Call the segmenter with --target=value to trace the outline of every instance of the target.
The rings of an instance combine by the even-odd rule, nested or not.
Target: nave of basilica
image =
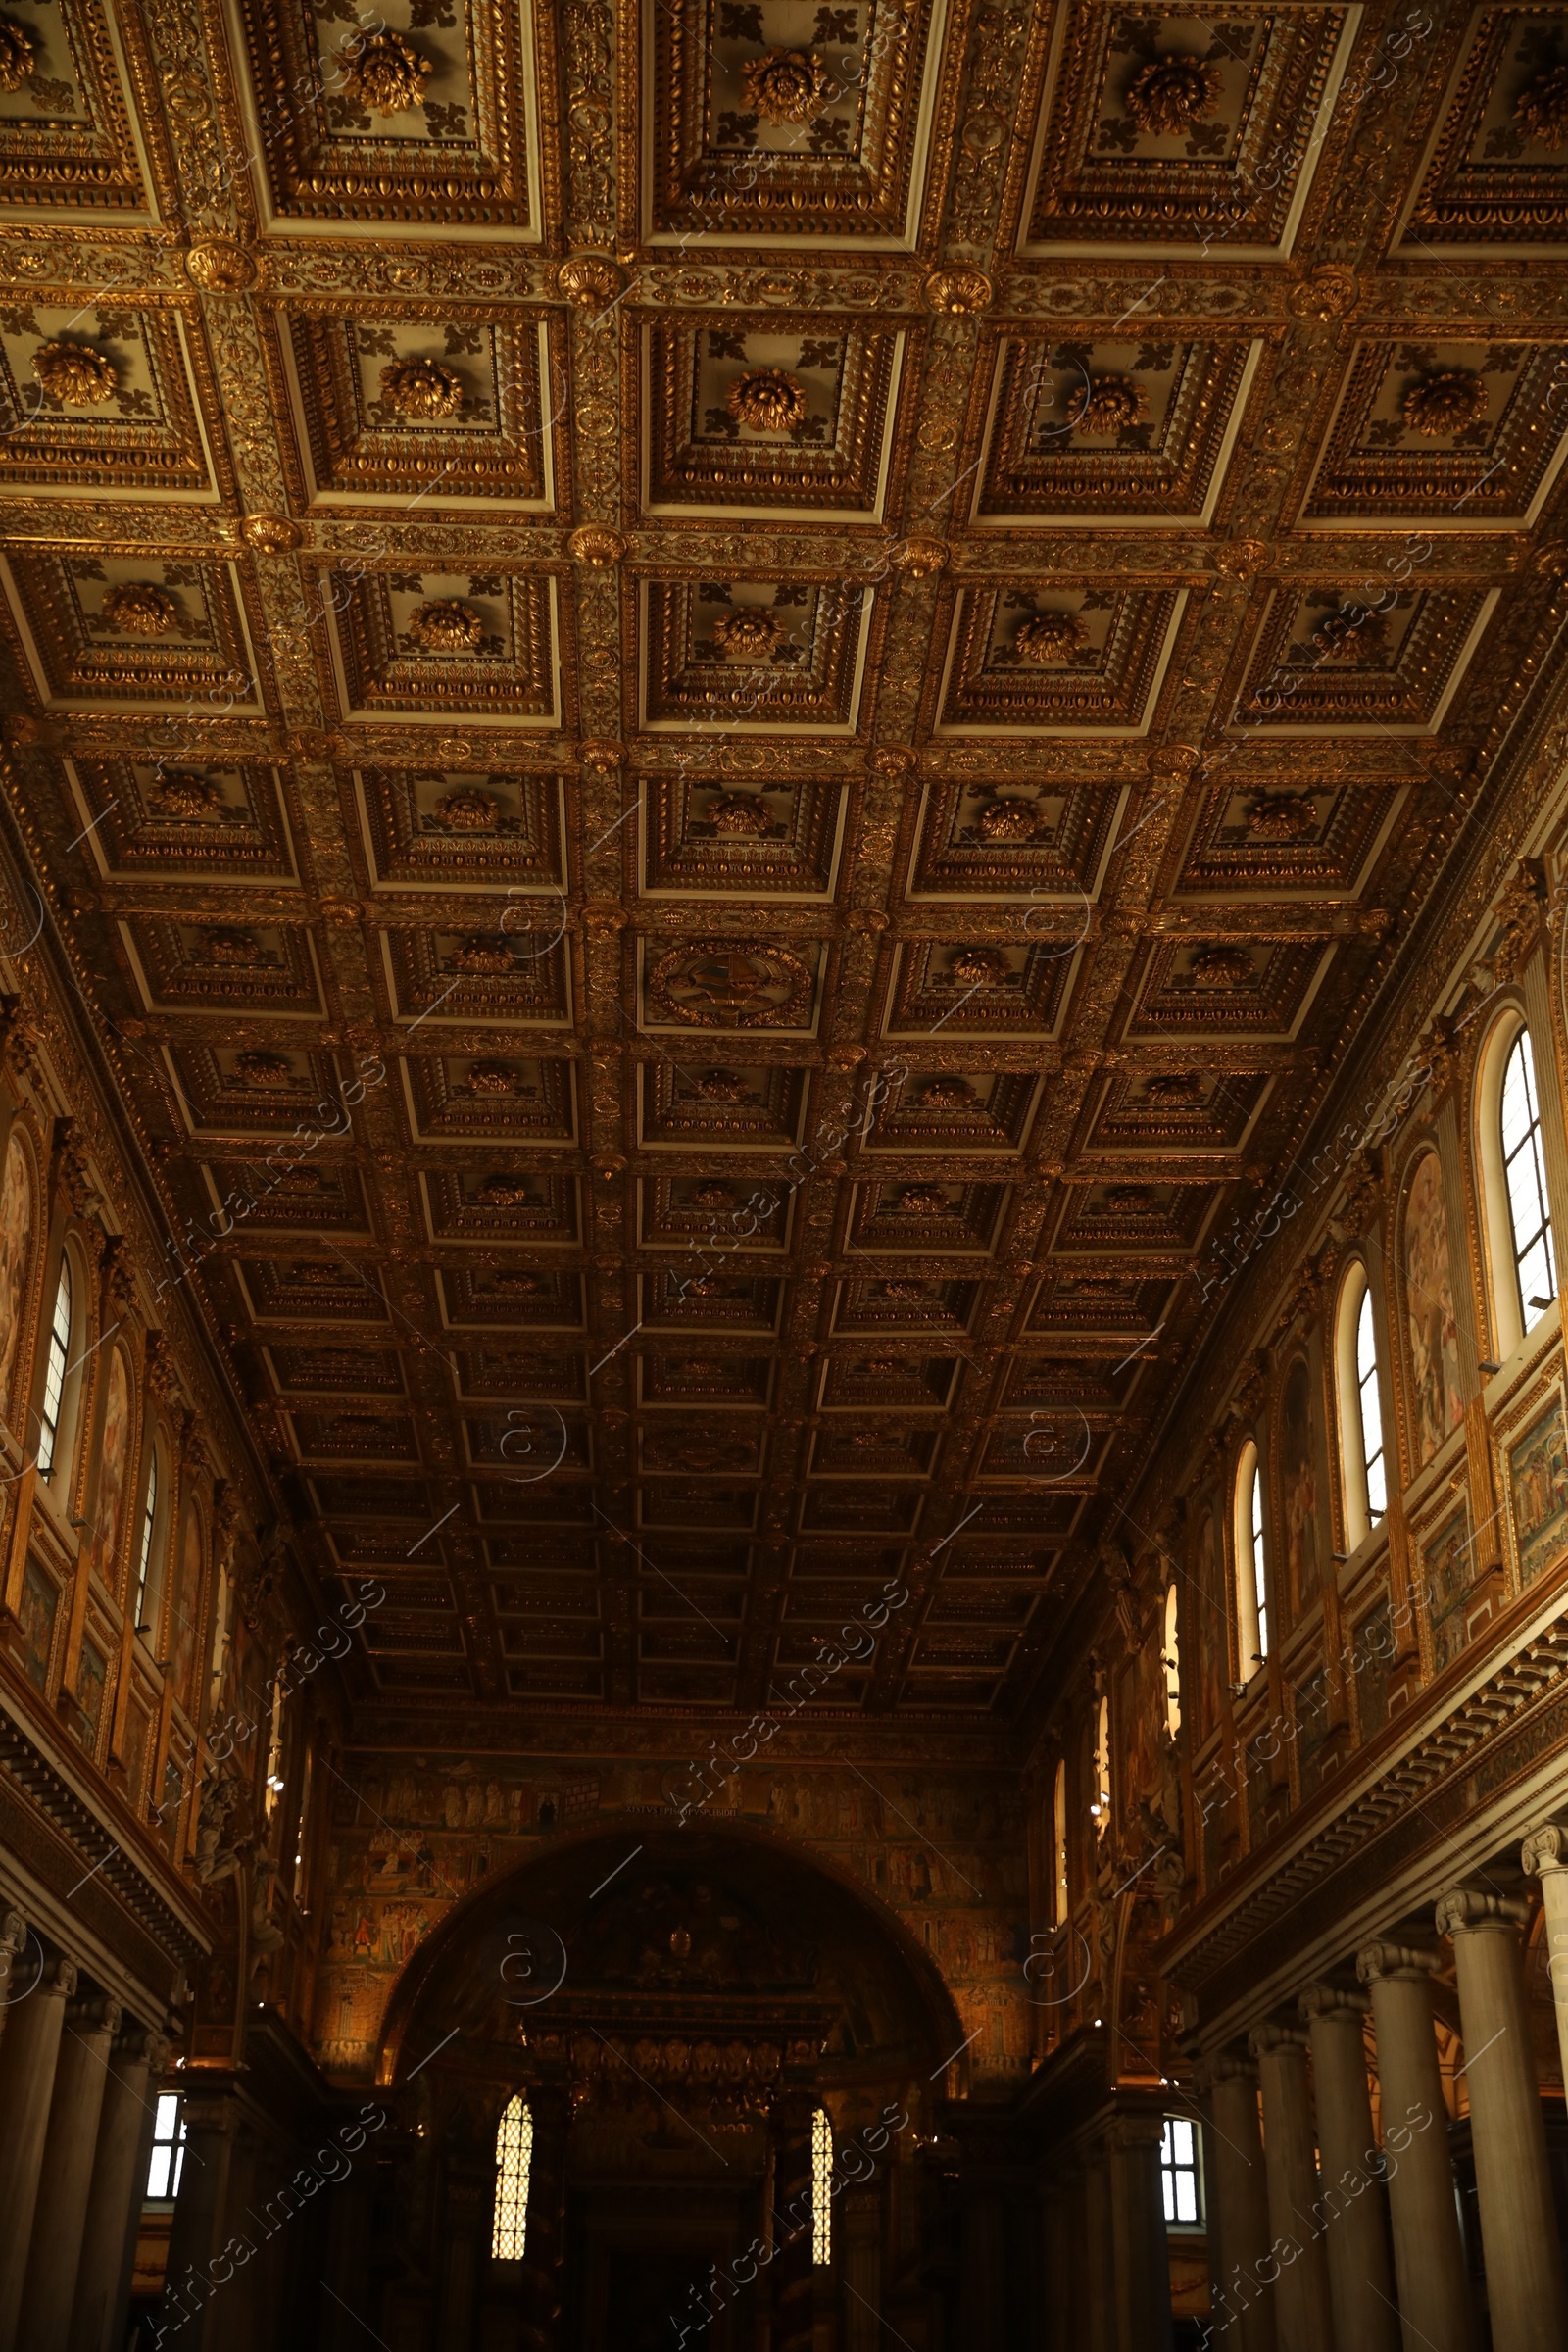
[[[1568,1198],[1568,13],[1544,0],[0,0],[0,2352],[1568,2352],[1568,1395],[1559,1266]]]

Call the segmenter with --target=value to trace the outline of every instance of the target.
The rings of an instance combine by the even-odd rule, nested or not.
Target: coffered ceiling
[[[1050,6],[1047,0],[677,0],[644,9],[468,0],[215,3],[19,0],[0,20],[0,557],[13,803],[178,1235],[223,1230],[189,1278],[322,1583],[372,1569],[388,1588],[351,1670],[370,1721],[765,1707],[883,1582],[908,1588],[870,1655],[832,1674],[816,1711],[954,1727],[1016,1721],[1137,1476],[1211,1312],[1192,1276],[1250,1184],[1285,1160],[1478,823],[1555,626],[1568,368],[1568,38],[1556,8]]]

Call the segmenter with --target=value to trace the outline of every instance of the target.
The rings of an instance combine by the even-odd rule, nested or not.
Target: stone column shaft
[[[1310,2042],[1318,2136],[1321,2213],[1339,2352],[1399,2352],[1400,2331],[1389,2247],[1385,2194],[1374,2137],[1362,2026],[1369,1996],[1324,1985],[1312,1987],[1299,2001]]]
[[[1161,2117],[1121,2117],[1109,2134],[1113,2264],[1119,2352],[1168,2352],[1172,2342],[1172,2318],[1167,2248],[1160,2179]]]
[[[1564,2082],[1568,2087],[1568,1827],[1552,1822],[1542,1826],[1523,1840],[1522,1866],[1540,1879],[1544,1909],[1550,1982]]]
[[[853,2190],[841,2200],[843,2251],[842,2272],[845,2293],[843,2340],[846,2352],[880,2352],[885,2340],[881,2312],[883,2216],[881,2187],[873,2185]]]
[[[39,1961],[43,1972],[33,1988],[13,2001],[0,2041],[0,2352],[18,2352],[24,2281],[67,2002],[76,1989],[76,1970],[68,1960]],[[16,1974],[24,1984],[29,1956],[38,1949],[31,1943]]]
[[[1221,2265],[1210,2262],[1212,2328],[1237,2352],[1276,2352],[1274,2290],[1260,2275],[1270,2242],[1266,2175],[1259,2123],[1256,2069],[1244,2061],[1224,2056],[1214,2064],[1209,2146],[1213,2161],[1207,2174],[1211,2217],[1218,2214]]]
[[[126,2318],[121,2302],[127,2234],[140,2210],[145,2147],[153,2119],[155,2055],[161,2071],[163,2044],[137,2027],[122,2036],[110,2056],[91,2177],[69,2340],[70,2352],[121,2352]]]
[[[23,2301],[27,2352],[66,2352],[111,2051],[122,2019],[119,2005],[101,1998],[68,2005],[58,2057]]]
[[[1314,2130],[1306,2072],[1305,2036],[1297,2030],[1268,2024],[1253,2031],[1250,2045],[1258,2061],[1263,2107],[1264,2149],[1273,2261],[1279,2265],[1275,2295],[1279,2352],[1331,2352],[1334,2340],[1328,2270],[1315,2203],[1317,2192]]]
[[[1404,2352],[1475,2352],[1477,2335],[1447,2139],[1447,2118],[1439,2065],[1430,1987],[1436,1955],[1393,1944],[1373,1943],[1357,1955],[1357,1974],[1370,1989],[1375,2030],[1394,2257]]]
[[[1460,1886],[1440,1896],[1435,1915],[1439,1933],[1451,1936],[1455,1957],[1493,2352],[1524,2352],[1568,2339],[1568,2317],[1542,2111],[1522,1978],[1518,1923],[1528,1916],[1528,1905]]]

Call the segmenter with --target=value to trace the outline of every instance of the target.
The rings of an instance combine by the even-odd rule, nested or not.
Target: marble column
[[[119,2003],[100,1996],[68,2004],[57,2063],[23,2300],[27,2352],[66,2352],[111,2051],[122,2019]]]
[[[1334,2333],[1327,2265],[1314,2201],[1317,2195],[1314,2130],[1306,2070],[1306,2036],[1299,2029],[1269,2023],[1252,2030],[1249,2044],[1259,2066],[1272,2261],[1278,2265],[1275,2298],[1278,2352],[1332,2352]]]
[[[1108,2150],[1098,2144],[1089,2151],[1085,2163],[1085,2224],[1082,2276],[1084,2286],[1085,2344],[1088,2352],[1119,2352],[1116,2340],[1113,2268],[1113,2221]]]
[[[1357,1953],[1357,1975],[1370,1990],[1376,2038],[1381,2117],[1397,2295],[1405,2352],[1475,2352],[1477,2333],[1447,2139],[1447,2117],[1439,2065],[1431,1994],[1431,1976],[1440,1964],[1435,1953],[1388,1942],[1372,1942]]]
[[[213,2270],[247,2200],[244,2192],[234,2196],[235,2175],[244,2169],[239,2161],[240,2110],[231,2076],[205,2082],[188,2075],[180,2094],[180,2118],[186,2129],[185,2152],[172,2226],[164,2291],[156,2317],[181,2352],[216,2352],[231,2328],[232,2297],[225,2303]],[[266,2247],[268,2223],[241,2219],[242,2234]]]
[[[1456,1969],[1493,2352],[1523,2352],[1568,2340],[1568,2315],[1542,2112],[1522,1973],[1519,1925],[1530,1916],[1527,1903],[1460,1886],[1445,1891],[1435,1907],[1438,1932],[1452,1938]]]
[[[1210,2061],[1211,2115],[1205,2146],[1212,2159],[1206,2173],[1209,2200],[1211,2327],[1229,2352],[1276,2352],[1274,2290],[1261,2277],[1270,2242],[1266,2177],[1259,2121],[1256,2067],[1229,2052]],[[1217,2217],[1221,2252],[1218,2264],[1212,2257]]]
[[[59,1958],[44,1961],[36,1986],[10,2009],[0,2047],[0,2352],[17,2352],[24,2280],[66,2008],[76,1987],[77,1972],[71,1962]]]
[[[1168,2257],[1160,2175],[1163,2118],[1156,2115],[1121,2115],[1106,2133],[1109,2152],[1114,2293],[1119,2352],[1168,2352],[1173,2339]]]
[[[1568,2086],[1568,1826],[1550,1821],[1532,1832],[1523,1842],[1521,1857],[1524,1870],[1540,1878],[1544,1908],[1549,1975],[1564,2082]]]
[[[846,2352],[880,2352],[885,2339],[881,2316],[883,2216],[881,2188],[873,2184],[849,2190],[840,2202],[842,2248],[841,2274],[844,2289],[844,2328],[842,2339]]]
[[[134,2023],[117,2041],[110,2055],[93,2163],[69,2338],[69,2352],[120,2352],[125,2329],[124,2279],[128,2233],[139,2218],[145,2160],[165,2044]]]
[[[1373,2132],[1362,2020],[1371,2005],[1368,1994],[1320,1984],[1303,1992],[1298,2005],[1307,2026],[1312,2062],[1321,2184],[1320,2203],[1338,2352],[1399,2352],[1400,2331],[1395,2295],[1381,2167]]]

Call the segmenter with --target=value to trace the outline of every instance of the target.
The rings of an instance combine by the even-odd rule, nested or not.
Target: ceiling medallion
[[[918,581],[939,573],[948,564],[950,552],[946,544],[937,539],[915,536],[900,541],[892,551],[890,559],[895,567]]]
[[[372,114],[387,120],[423,103],[424,85],[433,71],[433,64],[400,33],[384,29],[354,34],[338,52],[335,62],[342,74],[345,91]]]
[[[1248,831],[1258,840],[1289,842],[1304,839],[1316,831],[1317,817],[1316,801],[1309,793],[1282,793],[1265,796],[1252,803],[1247,812]]]
[[[589,255],[567,259],[557,270],[557,287],[562,296],[576,308],[596,312],[613,301],[621,286],[621,271],[613,262],[603,256]]]
[[[1489,405],[1488,389],[1482,376],[1468,369],[1450,369],[1427,375],[1405,390],[1399,407],[1406,427],[1427,435],[1448,435],[1462,432],[1486,416]]]
[[[1177,137],[1217,112],[1224,87],[1219,67],[1192,56],[1163,56],[1144,66],[1129,84],[1125,96],[1126,109],[1141,130],[1150,136]]]
[[[970,269],[934,271],[925,279],[924,294],[928,307],[938,315],[972,316],[988,308],[995,293],[990,278],[981,270]]]
[[[787,1023],[808,1003],[811,988],[810,967],[793,951],[770,941],[736,941],[703,940],[667,952],[653,967],[648,980],[650,999],[662,1014],[696,1026],[733,1028]]]
[[[1025,660],[1041,665],[1064,663],[1088,644],[1088,631],[1078,614],[1054,611],[1029,616],[1021,622],[1013,638],[1013,652]]]
[[[543,1287],[539,1275],[525,1270],[505,1270],[497,1273],[494,1279],[494,1288],[499,1292],[520,1296],[535,1296]]]
[[[45,394],[72,409],[101,406],[114,396],[118,372],[109,357],[86,346],[59,338],[41,343],[31,358],[32,373]],[[0,81],[0,87],[16,86]]]
[[[734,1206],[735,1197],[730,1187],[721,1180],[708,1180],[696,1187],[690,1197],[692,1205],[708,1210],[720,1209]]]
[[[984,840],[995,843],[1026,843],[1034,839],[1041,826],[1041,812],[1028,802],[1013,798],[999,798],[991,803],[980,812],[976,829]]]
[[[822,96],[828,77],[824,61],[810,54],[776,48],[762,58],[745,65],[743,76],[747,104],[769,123],[809,122],[821,112]]]
[[[1358,606],[1349,606],[1326,616],[1313,631],[1311,642],[1330,658],[1343,657],[1357,651],[1368,653],[1375,651],[1386,636],[1386,624],[1383,615]]]
[[[257,960],[257,942],[253,932],[243,926],[220,925],[209,927],[200,936],[199,956],[201,960],[218,966],[232,968],[251,965]]]
[[[948,964],[947,977],[956,983],[976,987],[1003,982],[1008,977],[1009,969],[1006,957],[997,949],[986,947],[963,947],[956,951]]]
[[[568,542],[568,549],[573,558],[596,569],[604,569],[619,562],[626,552],[626,541],[617,531],[599,525],[584,525],[573,531]]]
[[[304,535],[302,524],[289,517],[268,514],[246,516],[241,527],[246,541],[260,552],[269,555],[279,555],[294,550],[301,545]]]
[[[1147,420],[1149,406],[1146,390],[1136,379],[1121,374],[1091,378],[1074,389],[1066,405],[1065,420],[1070,429],[1105,434],[1137,426]]]
[[[1241,948],[1217,945],[1202,949],[1193,957],[1190,969],[1193,981],[1199,988],[1214,991],[1232,991],[1251,986],[1255,977],[1252,958]]]
[[[976,1102],[976,1093],[969,1081],[955,1072],[934,1077],[923,1089],[920,1098],[921,1106],[944,1111],[966,1109]]]
[[[279,1054],[257,1051],[248,1051],[238,1054],[235,1063],[235,1075],[243,1086],[256,1090],[287,1088],[293,1084],[293,1072],[287,1059]]]
[[[454,952],[452,960],[455,967],[464,974],[479,976],[498,976],[511,973],[514,969],[514,958],[509,949],[483,934],[472,934],[466,938]]]
[[[721,838],[760,838],[772,834],[778,829],[770,812],[759,796],[737,792],[726,792],[708,810],[708,821]]]
[[[427,652],[458,654],[474,651],[483,640],[484,628],[481,616],[458,600],[442,600],[423,604],[413,612],[408,623],[408,633],[417,647]]]
[[[1313,318],[1325,323],[1349,312],[1357,300],[1358,288],[1354,270],[1344,265],[1322,264],[1315,267],[1307,277],[1291,289],[1287,303],[1293,315],[1302,318]]]
[[[1250,538],[1244,538],[1215,547],[1212,557],[1213,568],[1225,579],[1244,581],[1254,577],[1267,562],[1268,550],[1264,542]]]
[[[518,1074],[509,1065],[503,1062],[488,1060],[472,1063],[468,1075],[468,1087],[474,1094],[495,1097],[514,1097],[520,1091]]]
[[[806,388],[795,375],[780,368],[749,369],[730,381],[724,401],[729,414],[754,431],[780,436],[805,420],[809,407]]]
[[[381,398],[398,415],[414,419],[447,418],[460,413],[466,398],[462,380],[453,368],[434,359],[413,356],[398,359],[380,369]]]
[[[28,78],[33,69],[33,43],[31,35],[21,25],[9,18],[0,18],[0,90],[10,93],[19,90]]]
[[[194,283],[206,290],[218,293],[237,293],[250,287],[257,278],[257,266],[251,256],[233,240],[215,237],[193,245],[185,257],[185,270]]]
[[[702,1099],[719,1102],[736,1103],[746,1099],[750,1091],[744,1077],[723,1067],[698,1074],[694,1082],[694,1090]]]
[[[924,1282],[912,1279],[895,1278],[882,1283],[883,1298],[897,1303],[913,1303],[926,1299],[928,1288]]]
[[[711,638],[723,655],[755,665],[765,660],[786,634],[784,626],[774,613],[752,606],[719,614],[711,624]]]
[[[103,597],[102,615],[113,627],[125,633],[151,637],[167,633],[177,620],[177,610],[172,599],[163,589],[147,583],[124,583],[112,586]]]
[[[494,1174],[485,1178],[479,1187],[476,1198],[482,1206],[495,1208],[509,1208],[532,1205],[532,1191],[527,1179]]]
[[[1557,64],[1537,74],[1520,93],[1514,108],[1515,120],[1522,123],[1532,138],[1553,149],[1560,147],[1568,136],[1568,65]]]
[[[178,820],[195,820],[216,812],[224,806],[221,789],[206,777],[182,772],[164,772],[156,777],[149,789],[149,801],[160,815]]]
[[[942,1214],[947,1206],[946,1198],[940,1186],[932,1184],[916,1184],[904,1187],[899,1200],[899,1212],[926,1217]]]
[[[436,815],[453,830],[469,833],[490,832],[496,830],[500,814],[500,804],[490,795],[474,787],[461,787],[445,794],[436,804]]]
[[[596,740],[583,742],[578,749],[578,759],[581,765],[597,772],[608,772],[623,763],[625,756],[624,746],[616,742]]]
[[[1201,1079],[1195,1073],[1157,1073],[1148,1076],[1144,1086],[1145,1098],[1157,1102],[1179,1103],[1197,1101],[1202,1093]]]

